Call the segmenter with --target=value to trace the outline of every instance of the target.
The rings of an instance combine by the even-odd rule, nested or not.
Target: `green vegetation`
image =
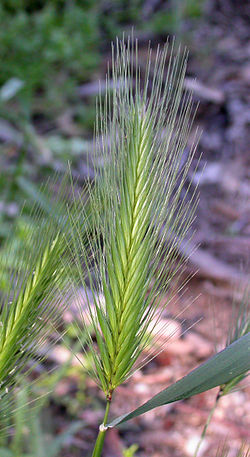
[[[80,99],[78,89],[83,84],[99,77],[102,51],[110,38],[120,34],[120,28],[129,29],[131,22],[144,33],[159,33],[163,38],[171,31],[181,38],[183,18],[194,21],[202,15],[203,1],[171,2],[161,10],[149,14],[140,0],[128,4],[120,0],[110,7],[108,2],[90,0],[85,2],[14,0],[1,2],[0,54],[1,58],[0,91],[0,126],[1,146],[0,165],[4,172],[0,177],[0,281],[1,297],[0,354],[1,426],[9,431],[14,425],[15,431],[12,441],[2,433],[0,444],[0,457],[57,457],[66,439],[81,429],[82,423],[75,422],[55,438],[44,436],[41,415],[27,421],[32,415],[27,400],[34,399],[34,393],[25,387],[16,393],[12,389],[18,382],[24,383],[34,366],[44,358],[43,346],[72,297],[78,303],[81,320],[70,325],[65,340],[68,346],[81,347],[85,357],[78,385],[78,393],[74,402],[64,398],[64,406],[72,415],[85,400],[84,387],[86,372],[90,373],[105,394],[107,402],[106,412],[92,456],[100,457],[105,436],[108,429],[161,405],[189,397],[218,385],[221,389],[218,399],[233,389],[249,370],[249,320],[244,308],[231,330],[226,349],[136,410],[109,423],[109,414],[113,393],[141,364],[142,351],[155,343],[151,333],[162,315],[161,297],[168,294],[171,282],[180,274],[184,261],[178,249],[180,243],[187,240],[197,204],[196,192],[189,194],[193,184],[187,179],[195,149],[195,143],[182,164],[192,123],[193,108],[191,95],[183,90],[187,55],[166,46],[156,52],[156,60],[140,70],[137,45],[133,42],[118,42],[113,48],[113,65],[107,87],[98,102],[95,154],[91,159],[93,177],[84,188],[87,172],[82,174],[78,182],[64,183],[61,189],[56,180],[43,189],[38,185],[54,172],[64,176],[70,159],[74,176],[82,160],[86,168],[93,148],[92,142],[87,140],[95,118],[92,94]],[[134,456],[138,447],[134,445],[123,451],[124,457]],[[82,307],[84,295],[88,317]],[[57,119],[66,115],[66,125]],[[203,432],[204,437],[212,412]]]
[[[91,95],[84,98],[79,97],[79,87],[86,82],[99,78],[100,66],[103,52],[109,45],[109,41],[120,35],[122,30],[130,29],[132,23],[138,31],[160,33],[163,38],[172,32],[178,35],[177,15],[180,23],[185,16],[192,20],[198,13],[202,14],[202,3],[198,0],[187,0],[184,7],[178,4],[176,9],[172,3],[161,6],[159,11],[148,11],[142,0],[127,3],[122,0],[113,3],[97,0],[74,2],[63,0],[30,1],[1,1],[0,10],[1,29],[0,34],[0,57],[1,61],[0,84],[0,140],[2,140],[0,152],[0,168],[5,171],[0,177],[0,242],[6,238],[13,226],[13,222],[22,210],[24,199],[26,203],[24,213],[27,216],[33,203],[33,196],[39,193],[39,184],[55,171],[64,174],[69,160],[77,170],[81,159],[92,150],[92,144],[85,140],[92,132],[95,116],[94,97]]]
[[[57,457],[64,446],[68,441],[83,425],[83,421],[72,421],[71,425],[55,437],[52,434],[56,427],[51,418],[44,413],[44,403],[48,400],[48,396],[37,399],[34,394],[35,384],[27,387],[24,380],[22,387],[15,393],[13,400],[13,412],[10,424],[14,428],[15,432],[11,441],[6,433],[5,435],[1,429],[0,438],[0,453],[1,457]],[[51,388],[51,382],[47,383],[47,389]],[[57,374],[56,381],[58,382],[60,378]],[[36,384],[36,389],[39,387]],[[6,426],[8,427],[8,420]]]
[[[34,97],[40,92],[40,99],[43,104],[42,111],[50,116],[58,114],[60,109],[64,109],[69,97],[73,96],[77,84],[82,81],[86,81],[98,64],[98,43],[99,37],[97,19],[98,19],[96,2],[85,2],[85,6],[81,7],[76,4],[72,7],[69,2],[52,2],[46,1],[44,6],[31,12],[28,7],[19,6],[13,10],[10,5],[6,6],[2,3],[0,9],[1,28],[0,35],[0,50],[1,66],[0,85],[4,84],[11,78],[17,78],[22,82],[23,86],[19,93],[19,105],[28,113],[32,113],[36,109]]]
[[[239,306],[233,306],[232,320],[231,320],[229,329],[228,330],[228,337],[226,343],[226,347],[233,343],[238,339],[246,335],[249,335],[250,329],[250,309],[249,305],[250,293],[248,286],[244,292],[242,302]],[[209,414],[201,435],[200,441],[198,443],[195,452],[194,457],[197,457],[200,447],[205,436],[209,425],[212,419],[214,413],[222,397],[236,390],[240,382],[246,377],[248,373],[243,373],[224,383],[220,385],[220,388],[215,400],[214,405]],[[244,450],[244,446],[242,447],[242,454]],[[241,451],[239,451],[239,456],[241,455]]]

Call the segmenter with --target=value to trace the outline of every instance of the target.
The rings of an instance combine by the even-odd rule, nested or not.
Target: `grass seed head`
[[[81,226],[74,230],[76,237],[74,256],[78,265],[79,283],[85,286],[89,284],[95,298],[93,307],[87,306],[94,329],[94,337],[89,333],[89,347],[93,356],[96,377],[107,395],[129,377],[143,349],[148,343],[153,319],[159,319],[162,312],[161,299],[168,291],[172,280],[179,274],[183,261],[178,250],[178,244],[188,237],[189,229],[193,220],[197,197],[189,171],[196,145],[190,148],[187,143],[192,123],[193,110],[192,97],[183,88],[187,57],[186,50],[179,50],[175,53],[174,44],[158,48],[153,60],[150,49],[143,78],[139,64],[138,45],[136,40],[116,41],[112,48],[112,62],[104,98],[99,100],[96,127],[96,147],[93,161],[101,166],[96,165],[96,181],[94,190],[90,188],[90,199],[89,250],[92,254],[90,262],[81,242]],[[98,300],[101,291],[104,300]],[[93,230],[96,236],[91,242]],[[86,269],[82,273],[82,263]]]

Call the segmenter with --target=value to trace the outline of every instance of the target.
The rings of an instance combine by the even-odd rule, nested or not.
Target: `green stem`
[[[107,400],[106,408],[104,417],[103,422],[100,427],[99,430],[99,432],[96,440],[95,447],[93,452],[92,457],[101,457],[104,441],[106,434],[107,430],[105,427],[107,423],[110,406],[111,400]]]
[[[215,410],[218,404],[219,400],[223,394],[223,390],[221,388],[216,398],[215,403],[209,414],[209,415],[203,429],[200,439],[198,443],[193,457],[197,457],[201,445],[203,441],[207,431],[207,429],[210,423],[213,416]]]

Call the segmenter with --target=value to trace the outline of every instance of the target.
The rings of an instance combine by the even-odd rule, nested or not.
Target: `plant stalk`
[[[111,401],[111,399],[107,399],[106,408],[104,417],[103,422],[100,426],[99,428],[99,432],[97,437],[92,457],[101,457],[103,446],[107,430],[107,428],[105,427],[107,423],[108,417]]]
[[[216,398],[214,405],[209,414],[206,422],[203,429],[200,439],[198,443],[193,457],[197,457],[201,445],[203,441],[207,431],[207,429],[210,423],[213,416],[215,410],[218,405],[218,403],[220,399],[223,394],[223,390],[221,388]]]

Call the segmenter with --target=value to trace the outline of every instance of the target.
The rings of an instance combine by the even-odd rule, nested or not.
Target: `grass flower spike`
[[[12,395],[7,395],[17,383],[22,384],[23,375],[28,373],[38,360],[42,359],[47,351],[49,342],[46,338],[58,321],[70,295],[67,280],[67,266],[62,264],[67,250],[67,246],[70,242],[67,233],[67,218],[63,213],[61,203],[65,198],[65,181],[61,188],[57,203],[54,208],[51,201],[51,209],[56,209],[51,218],[45,217],[39,205],[35,205],[32,215],[35,222],[31,229],[28,224],[23,234],[25,238],[25,244],[19,246],[18,251],[15,243],[10,240],[7,244],[5,249],[1,251],[1,264],[6,267],[1,270],[0,280],[8,274],[9,279],[1,293],[0,300],[0,377],[1,423],[2,416],[9,417],[12,413]],[[13,258],[11,269],[9,265],[9,258]]]
[[[183,90],[187,54],[185,50],[174,55],[174,46],[165,45],[162,49],[158,48],[154,60],[150,48],[144,78],[141,77],[137,43],[129,40],[116,43],[113,47],[112,66],[107,82],[104,100],[99,100],[96,127],[96,137],[95,164],[102,163],[102,167],[96,167],[96,182],[94,190],[90,190],[90,208],[89,243],[92,255],[89,263],[81,237],[81,226],[72,219],[72,231],[76,234],[74,256],[78,266],[79,284],[84,286],[88,304],[89,319],[94,329],[93,335],[89,332],[88,341],[94,364],[95,377],[105,393],[109,404],[114,390],[129,377],[137,365],[143,349],[152,342],[151,330],[158,321],[163,310],[161,297],[166,294],[174,277],[179,274],[183,261],[178,252],[178,244],[187,238],[198,197],[192,188],[192,180],[188,174],[195,149],[186,146],[192,122],[192,96]],[[90,304],[88,283],[94,297],[94,309]],[[152,83],[149,88],[149,76],[152,72]],[[95,226],[94,242],[90,240]],[[81,300],[79,296],[79,305],[82,315]]]

